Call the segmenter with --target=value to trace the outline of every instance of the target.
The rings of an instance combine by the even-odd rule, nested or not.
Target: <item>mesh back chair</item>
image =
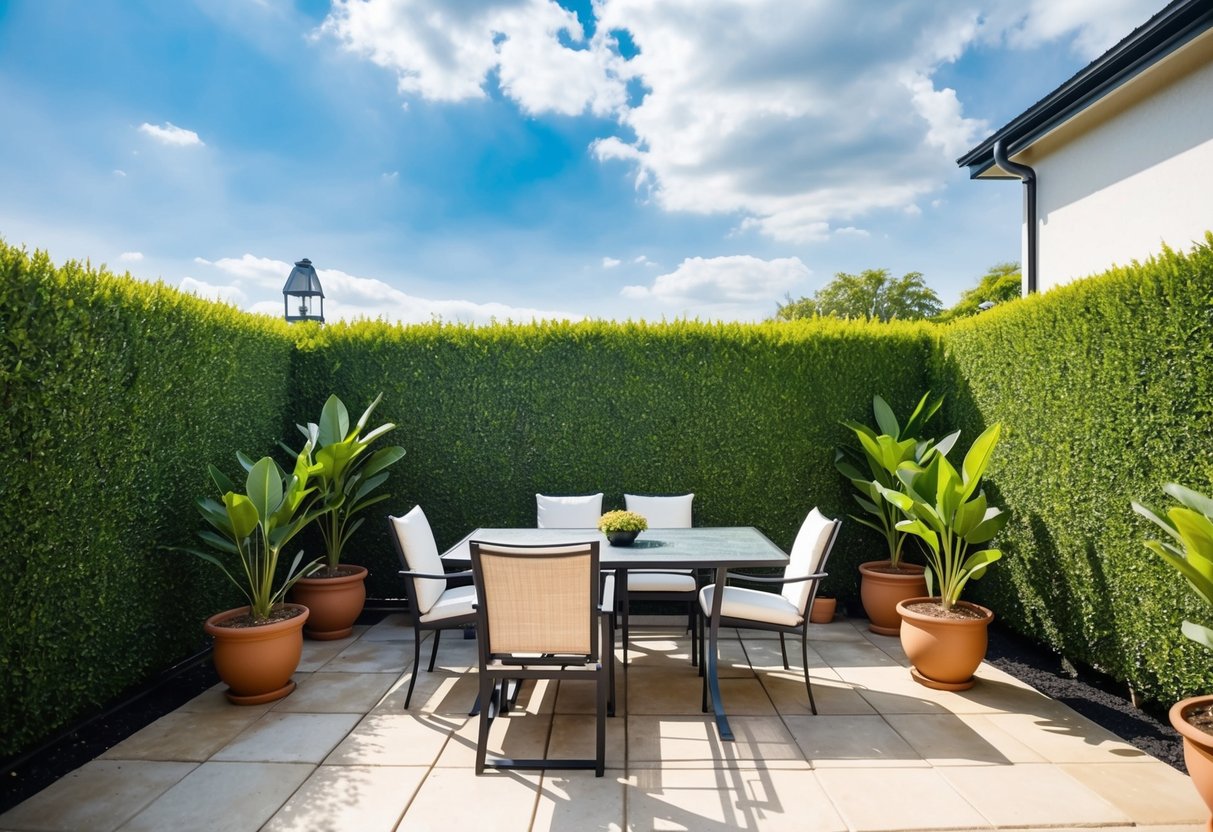
[[[688,625],[692,638],[691,663],[696,664],[698,654],[697,639],[699,631],[698,622],[698,584],[693,570],[633,570],[628,573],[628,600],[655,601],[679,601],[688,605]],[[692,524],[692,506],[694,494],[676,496],[646,496],[624,494],[626,509],[643,515],[652,529],[669,528],[690,528]],[[627,611],[625,611],[624,627],[623,662],[627,662]]]
[[[471,571],[446,574],[430,525],[419,505],[402,517],[388,516],[393,531],[392,539],[404,570],[399,573],[407,579],[414,632],[414,662],[404,706],[408,710],[419,670],[420,648],[423,630],[433,631],[433,642],[428,671],[434,670],[441,630],[459,628],[475,622],[475,587],[468,585],[450,587],[447,579],[470,577]]]
[[[574,528],[595,529],[602,514],[603,493],[583,496],[550,496],[536,493],[537,515],[537,528]]]
[[[597,776],[605,774],[605,721],[613,684],[606,610],[602,609],[599,596],[599,550],[598,541],[556,546],[505,546],[471,540],[472,571],[479,598],[477,610],[480,698],[481,704],[476,759],[477,775],[487,767],[521,769],[594,768]],[[504,684],[519,679],[584,680],[596,683],[596,756],[592,759],[487,759],[487,737],[497,709],[485,705],[505,697]]]
[[[810,608],[820,582],[827,574],[824,570],[842,521],[828,519],[815,507],[803,523],[794,542],[783,577],[763,577],[729,572],[730,577],[749,582],[783,585],[779,594],[729,585],[725,587],[720,612],[720,626],[774,631],[779,633],[784,669],[789,669],[784,633],[798,634],[801,638],[804,678],[812,714],[817,713],[810,680],[807,651],[807,628]],[[703,588],[698,596],[704,617],[710,615],[717,586],[713,584]],[[703,688],[703,710],[708,710],[706,678]],[[700,650],[704,649],[701,635]]]

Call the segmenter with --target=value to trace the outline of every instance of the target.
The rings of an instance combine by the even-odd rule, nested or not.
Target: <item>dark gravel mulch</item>
[[[218,682],[217,674],[207,658],[179,670],[159,683],[94,716],[57,740],[20,759],[0,762],[0,812],[6,811],[87,762]],[[1185,772],[1180,741],[1161,708],[1135,709],[1128,700],[1127,693],[1097,673],[1071,669],[1056,655],[1013,634],[992,627],[987,661],[1066,705],[1144,751]]]

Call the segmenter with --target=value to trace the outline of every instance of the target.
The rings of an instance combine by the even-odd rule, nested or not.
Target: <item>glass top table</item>
[[[698,527],[673,529],[648,529],[631,546],[612,546],[598,529],[477,528],[442,554],[443,561],[464,569],[470,562],[469,542],[474,540],[508,545],[552,545],[599,541],[600,568],[616,570],[621,573],[615,585],[625,612],[622,638],[627,639],[627,569],[714,569],[716,585],[724,586],[728,569],[787,566],[789,556],[754,527]],[[705,672],[708,691],[722,740],[734,740],[721,699],[717,666],[720,608],[724,592],[715,592],[709,622],[709,639]]]

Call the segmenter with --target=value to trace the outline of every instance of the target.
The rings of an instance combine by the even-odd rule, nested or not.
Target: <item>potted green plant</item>
[[[324,566],[295,583],[291,599],[308,607],[311,613],[305,632],[310,638],[326,640],[349,636],[365,602],[366,567],[342,562],[345,545],[366,519],[358,514],[391,496],[385,493],[374,493],[389,477],[386,469],[404,456],[404,448],[393,444],[370,452],[370,446],[379,438],[395,428],[394,424],[386,423],[368,431],[367,426],[372,413],[383,398],[380,393],[352,427],[346,407],[336,395],[331,395],[324,404],[319,422],[298,427],[315,451],[317,498],[320,509],[316,520],[322,536],[325,550]]]
[[[239,493],[231,481],[213,465],[208,468],[220,496],[199,498],[199,511],[212,528],[198,534],[214,552],[195,549],[186,550],[218,567],[246,597],[249,605],[212,615],[205,623],[205,631],[214,638],[213,661],[221,679],[228,685],[227,699],[243,706],[278,700],[295,690],[292,678],[302,654],[302,629],[309,616],[306,606],[282,603],[286,592],[302,576],[317,567],[318,560],[301,565],[302,549],[296,554],[282,577],[277,574],[281,555],[299,531],[316,517],[309,481],[313,472],[309,444],[296,457],[294,470],[287,474],[268,456],[248,466],[244,493]]]
[[[946,454],[957,440],[959,430],[937,442],[918,435],[943,404],[943,396],[931,400],[929,391],[920,400],[904,426],[900,425],[891,408],[880,395],[873,396],[873,411],[879,431],[849,419],[842,423],[854,432],[859,442],[859,449],[843,447],[836,449],[835,466],[855,487],[854,497],[866,516],[850,515],[852,519],[878,532],[887,543],[887,558],[861,563],[861,599],[870,622],[869,630],[882,635],[898,635],[901,619],[896,610],[896,604],[907,598],[921,596],[927,593],[923,566],[902,561],[906,533],[896,526],[903,517],[897,508],[882,497],[882,489],[901,489],[897,471],[905,463],[925,464],[933,454]]]
[[[1193,591],[1208,604],[1213,605],[1213,498],[1174,483],[1167,483],[1163,490],[1181,504],[1169,508],[1164,518],[1134,500],[1133,509],[1163,530],[1170,540],[1147,540],[1144,544],[1185,577]],[[1182,699],[1169,710],[1169,721],[1182,738],[1185,762],[1192,782],[1208,807],[1213,811],[1213,694]],[[1213,650],[1213,629],[1185,619],[1181,627],[1183,634],[1203,647]],[[1208,824],[1213,829],[1213,817]]]
[[[598,527],[601,532],[605,534],[611,546],[628,546],[633,543],[640,532],[648,528],[647,519],[639,513],[623,510],[615,510],[604,513],[599,520]]]
[[[906,516],[896,524],[899,529],[922,540],[927,561],[926,576],[929,596],[907,599],[896,606],[902,619],[900,638],[915,679],[926,686],[946,690],[966,690],[974,684],[973,673],[984,658],[987,646],[987,628],[994,614],[983,606],[959,600],[967,581],[978,579],[1002,554],[993,548],[971,549],[988,544],[1009,520],[999,508],[989,505],[980,484],[1002,430],[997,422],[975,440],[958,472],[943,454],[933,454],[925,467],[905,462],[898,472],[904,489],[882,488],[882,494]]]

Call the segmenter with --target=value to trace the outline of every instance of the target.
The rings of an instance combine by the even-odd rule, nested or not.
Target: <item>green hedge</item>
[[[161,284],[147,284],[70,262],[57,270],[43,252],[31,256],[0,241],[0,469],[5,472],[0,509],[3,579],[0,589],[0,757],[21,751],[204,645],[200,624],[208,614],[238,604],[233,588],[214,570],[189,555],[165,552],[164,547],[186,543],[200,526],[193,500],[211,489],[205,473],[208,462],[235,473],[234,451],[269,445],[281,434],[293,344],[287,324],[181,294]]]
[[[348,559],[371,568],[371,597],[398,598],[402,590],[384,516],[423,504],[442,547],[479,525],[533,525],[535,493],[606,493],[607,508],[620,507],[623,493],[695,492],[697,523],[756,525],[786,548],[809,506],[839,517],[852,511],[850,488],[832,466],[833,447],[853,440],[839,419],[868,420],[874,392],[905,414],[927,387],[948,395],[938,426],[961,425],[968,440],[995,420],[1006,428],[988,479],[992,498],[1012,511],[1012,523],[999,541],[1008,556],[972,588],[1006,623],[1163,701],[1213,686],[1209,657],[1178,634],[1181,619],[1210,620],[1181,581],[1140,545],[1153,532],[1128,509],[1132,497],[1159,505],[1166,480],[1213,490],[1213,311],[1213,249],[1205,246],[1059,289],[944,327],[821,320],[759,325],[606,323],[397,327],[378,322],[297,327],[73,263],[55,269],[47,257],[0,244],[0,389],[5,483],[0,506],[1,564],[9,580],[0,584],[0,756],[17,753],[202,646],[201,619],[240,600],[213,569],[164,547],[187,543],[199,526],[193,500],[209,490],[208,462],[235,473],[234,452],[272,453],[279,438],[298,443],[293,424],[317,419],[324,398],[335,392],[357,413],[383,391],[377,416],[400,425],[390,439],[408,450],[389,478],[390,500],[379,505],[348,551]],[[854,522],[844,522],[826,588],[854,603],[857,564],[882,553],[881,541]]]
[[[404,328],[374,322],[332,325],[311,333],[297,361],[295,413],[315,415],[331,390],[357,411],[382,390],[385,400],[376,414],[399,425],[390,440],[406,447],[406,458],[393,468],[383,513],[401,513],[421,503],[442,547],[478,526],[534,525],[535,493],[570,494],[605,492],[605,508],[622,507],[623,493],[695,493],[695,522],[706,525],[755,525],[786,548],[808,509],[816,504],[835,517],[852,510],[849,491],[833,466],[833,447],[849,438],[838,420],[869,415],[873,390],[882,391],[898,408],[909,409],[921,393],[932,340],[928,326],[889,326],[826,320],[791,324],[721,325],[687,322],[663,324],[584,322],[470,328],[437,324]],[[369,592],[378,597],[400,596],[402,589],[385,522],[369,521],[348,558],[371,568]],[[855,596],[854,564],[880,550],[876,538],[854,523],[844,525],[829,588]]]
[[[1210,654],[1179,635],[1181,619],[1213,620],[1175,572],[1141,545],[1158,532],[1130,510],[1132,498],[1160,508],[1168,503],[1160,486],[1174,480],[1206,492],[1213,488],[1213,250],[1207,244],[1186,255],[1168,251],[1150,261],[1033,296],[946,328],[933,371],[940,389],[949,388],[944,418],[962,427],[970,440],[987,424],[1000,420],[1006,429],[988,476],[993,499],[1010,509],[1013,520],[998,541],[1007,556],[970,593],[991,606],[1003,622],[1075,659],[1113,675],[1149,698],[1163,702],[1213,688]]]

